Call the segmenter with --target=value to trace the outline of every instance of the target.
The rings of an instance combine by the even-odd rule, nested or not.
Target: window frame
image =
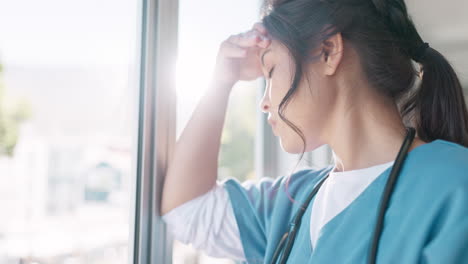
[[[160,207],[163,179],[170,155],[175,145],[176,112],[175,95],[175,66],[177,50],[178,18],[178,1],[164,0],[140,0],[139,4],[138,25],[139,39],[137,54],[139,98],[138,109],[138,128],[136,158],[136,177],[134,189],[134,207],[132,211],[131,228],[129,243],[129,262],[135,264],[164,263],[172,263],[172,238],[167,234],[165,225],[160,216]]]

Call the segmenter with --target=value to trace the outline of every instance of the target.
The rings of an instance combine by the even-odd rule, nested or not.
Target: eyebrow
[[[265,66],[264,63],[264,56],[270,51],[272,50],[270,49],[269,49],[263,53],[261,57],[261,62],[263,66]]]

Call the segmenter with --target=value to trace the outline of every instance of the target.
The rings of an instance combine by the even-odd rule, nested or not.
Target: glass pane
[[[248,30],[258,20],[260,1],[243,0],[233,1],[206,0],[200,1],[181,0],[179,6],[179,45],[177,69],[177,138],[179,136],[189,119],[197,103],[207,87],[213,72],[217,53],[220,43],[230,36]],[[256,116],[259,109],[256,100],[260,82],[239,82],[233,89],[230,99],[223,134],[219,162],[218,180],[233,177],[242,181],[255,178],[254,162],[255,158],[255,148]],[[230,260],[211,258],[202,253],[175,241],[173,255],[173,263],[234,263]]]
[[[56,0],[30,1],[2,1],[0,12],[0,83],[0,263],[81,264],[128,263],[129,237],[132,202],[131,197],[132,183],[135,178],[134,159],[137,125],[137,88],[134,74],[137,12],[138,2],[118,0],[82,0],[78,1]]]

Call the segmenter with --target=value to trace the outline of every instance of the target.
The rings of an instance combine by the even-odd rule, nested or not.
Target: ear
[[[341,33],[336,33],[328,38],[322,42],[322,54],[321,59],[324,64],[324,75],[334,75],[338,67],[342,60],[343,54],[343,41]]]

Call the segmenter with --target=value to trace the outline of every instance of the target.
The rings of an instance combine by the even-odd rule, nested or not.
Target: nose
[[[267,90],[269,89],[265,88],[265,91],[260,103],[260,107],[262,112],[264,113],[268,113],[270,109],[270,103],[267,92]]]

